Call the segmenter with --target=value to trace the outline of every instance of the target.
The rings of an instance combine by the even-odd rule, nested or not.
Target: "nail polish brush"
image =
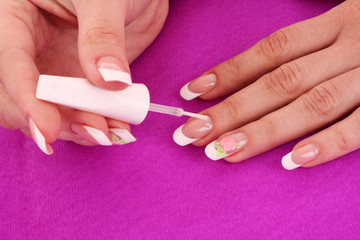
[[[154,112],[171,115],[179,117],[183,116],[187,116],[195,118],[198,118],[206,121],[208,118],[209,117],[205,115],[188,112],[183,110],[182,108],[174,107],[163,105],[152,103],[150,103],[149,110],[149,111]]]
[[[150,95],[147,87],[143,84],[133,84],[129,87],[120,91],[113,91],[100,88],[97,87],[84,78],[79,78],[45,75],[40,75],[37,87],[36,96],[39,99],[66,106],[76,109],[94,113],[114,119],[133,124],[139,124],[146,118],[148,111],[178,116],[187,116],[207,120],[208,116],[185,111],[181,108],[151,103],[150,102]]]

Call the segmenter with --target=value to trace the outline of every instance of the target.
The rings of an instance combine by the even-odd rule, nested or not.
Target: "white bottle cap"
[[[36,97],[39,99],[70,107],[76,109],[94,113],[114,119],[133,124],[140,124],[145,118],[148,112],[150,103],[150,97],[149,92],[146,86],[142,84],[132,84],[132,86],[120,91],[116,91],[106,90],[95,86],[86,79],[82,78],[63,77],[47,75],[40,75],[37,87]]]

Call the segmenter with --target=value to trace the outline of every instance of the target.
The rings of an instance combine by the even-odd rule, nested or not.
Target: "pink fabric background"
[[[211,239],[360,239],[360,203],[360,150],[330,163],[310,169],[299,169],[295,171],[285,171],[280,164],[281,157],[292,149],[296,141],[287,144],[239,164],[229,164],[223,161],[213,162],[205,157],[203,148],[177,146],[172,140],[172,132],[187,119],[150,113],[143,124],[132,128],[138,142],[121,147],[83,147],[72,143],[59,141],[53,144],[55,155],[48,157],[41,153],[32,141],[25,137],[20,132],[0,129],[0,239]],[[180,0],[171,2],[169,17],[161,34],[151,47],[132,65],[134,82],[142,82],[148,85],[152,96],[152,102],[180,106],[193,111],[199,111],[216,103],[197,100],[190,102],[183,101],[178,93],[181,86],[207,69],[246,49],[265,36],[286,25],[315,16],[326,11],[340,2],[327,0],[225,0]]]

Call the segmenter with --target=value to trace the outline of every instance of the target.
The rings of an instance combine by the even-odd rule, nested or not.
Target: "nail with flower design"
[[[206,146],[205,151],[206,155],[211,159],[215,161],[226,157],[240,151],[246,146],[247,142],[247,137],[244,133],[238,132],[239,133],[234,133],[230,135],[224,136],[212,142]]]
[[[125,129],[115,128],[110,128],[109,131],[111,134],[111,140],[114,145],[122,145],[136,141],[136,139],[129,131]]]

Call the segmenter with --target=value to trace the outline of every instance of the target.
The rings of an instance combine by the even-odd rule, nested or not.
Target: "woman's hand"
[[[322,128],[327,128],[299,142],[290,153],[283,157],[282,164],[287,169],[293,169],[300,166],[311,167],[332,160],[360,148],[360,6],[360,2],[356,0],[348,0],[330,11],[315,18],[295,24],[280,30],[259,42],[243,53],[211,69],[182,88],[181,95],[188,100],[198,97],[205,100],[211,100],[232,93],[226,100],[202,112],[211,118],[206,122],[192,119],[175,131],[174,140],[182,146],[194,141],[194,145],[201,146],[208,144],[205,151],[208,157],[214,160],[224,158],[230,162],[239,162]]]
[[[85,77],[97,86],[112,90],[121,90],[131,84],[129,65],[155,38],[162,28],[168,12],[168,0],[111,0],[107,1],[87,0],[59,0],[55,1],[41,0],[0,0],[1,5],[0,16],[0,80],[2,84],[0,88],[0,125],[7,128],[22,129],[26,134],[30,133],[41,149],[46,153],[51,154],[52,150],[49,144],[59,138],[68,140],[87,145],[96,144],[109,145],[115,143],[119,144],[133,140],[128,131],[129,125],[94,114],[78,111],[41,101],[35,98],[36,85],[39,73],[66,76]],[[114,136],[108,128],[126,129],[125,134]],[[124,141],[119,140],[120,136]]]

